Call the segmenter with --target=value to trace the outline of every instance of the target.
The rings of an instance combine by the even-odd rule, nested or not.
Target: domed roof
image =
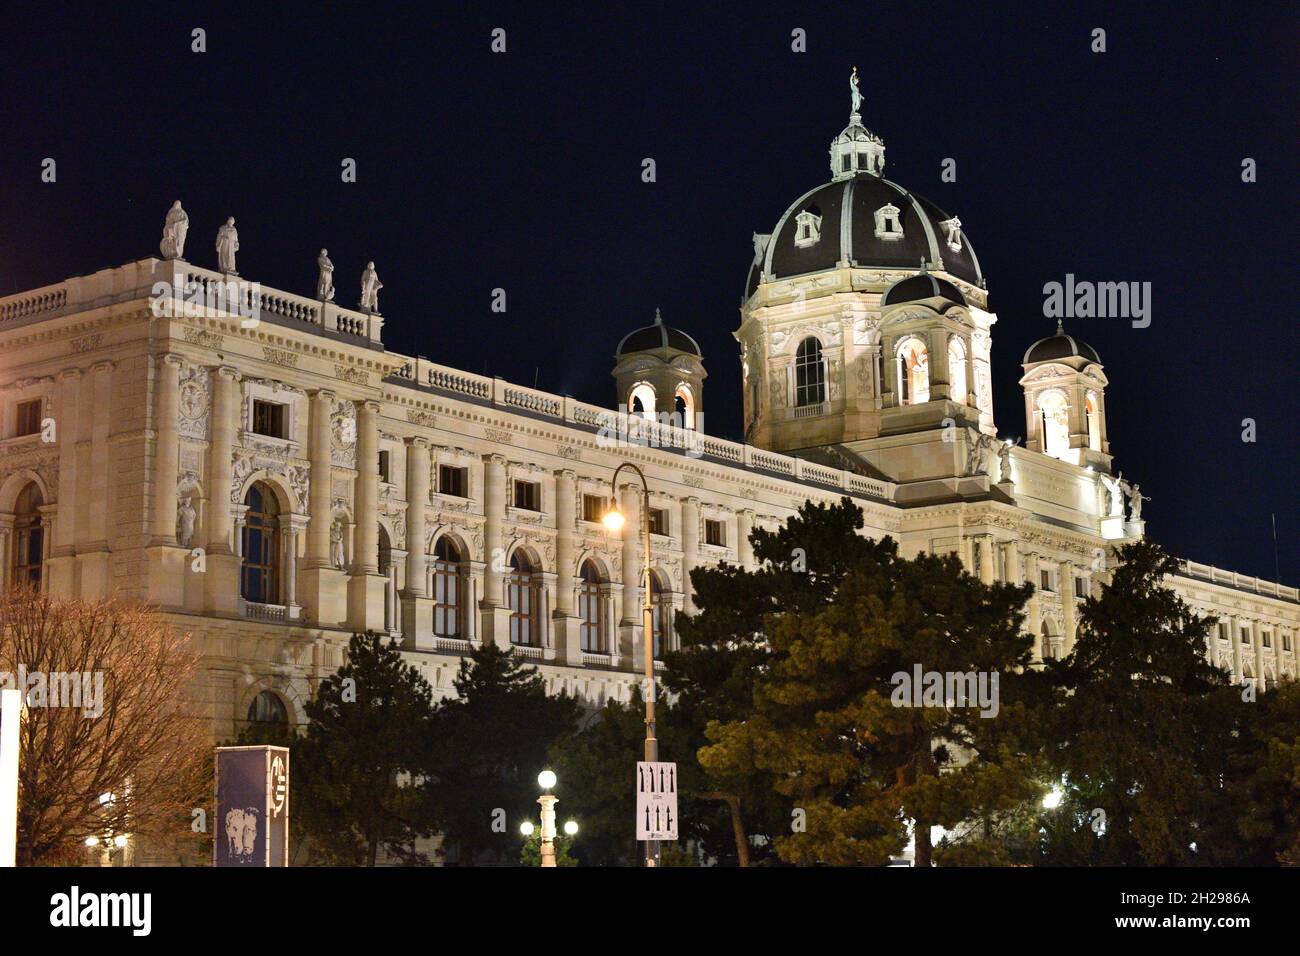
[[[977,256],[960,223],[931,202],[880,176],[860,173],[833,181],[806,192],[787,209],[751,266],[746,296],[754,292],[762,276],[774,280],[837,268],[842,265],[914,270],[924,260],[930,269],[946,272],[982,288],[984,281]]]
[[[951,282],[925,272],[898,281],[888,288],[881,298],[881,305],[884,306],[938,297],[947,299],[957,304],[965,306],[967,302],[962,292]]]
[[[651,325],[634,330],[620,340],[614,357],[619,358],[630,353],[668,348],[691,354],[697,357],[703,357],[698,343],[687,333],[663,324],[660,312],[656,309],[655,322]]]
[[[1041,339],[1031,345],[1025,354],[1023,364],[1027,365],[1040,362],[1078,357],[1100,365],[1101,361],[1096,351],[1089,345],[1064,332],[1062,323],[1058,321],[1057,331],[1055,335]]]

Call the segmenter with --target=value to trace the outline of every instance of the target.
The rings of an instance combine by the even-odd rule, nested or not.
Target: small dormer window
[[[903,231],[899,217],[900,209],[892,204],[886,204],[875,211],[875,234],[877,238],[888,240],[898,240],[903,238]]]
[[[810,210],[804,210],[796,216],[795,246],[799,248],[807,248],[819,242],[822,216]]]
[[[948,246],[955,252],[960,252],[962,248],[961,233],[961,223],[958,217],[954,217],[940,223],[940,227],[945,230],[945,235]]]

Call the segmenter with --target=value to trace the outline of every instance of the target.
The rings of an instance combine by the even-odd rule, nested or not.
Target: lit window
[[[680,427],[694,429],[696,425],[695,404],[692,390],[688,384],[680,383],[675,390],[674,403],[676,418],[675,424]]]
[[[795,407],[819,405],[825,401],[825,368],[820,342],[814,337],[807,337],[799,344],[795,359]]]
[[[948,357],[949,368],[950,396],[951,400],[963,405],[967,403],[968,395],[966,368],[966,352],[964,343],[961,338],[954,336],[949,340]]]
[[[434,633],[438,636],[450,638],[461,637],[461,611],[464,574],[461,554],[453,541],[445,536],[436,541],[434,552],[433,573]]]
[[[1085,399],[1086,419],[1088,434],[1088,447],[1092,450],[1101,451],[1101,441],[1098,400],[1095,393],[1089,392]]]
[[[928,347],[918,338],[909,338],[900,345],[897,355],[897,372],[900,389],[900,405],[913,405],[930,401]]]
[[[654,420],[656,413],[656,394],[654,388],[649,383],[641,382],[633,386],[629,395],[628,408],[630,413]]]
[[[510,640],[512,644],[536,646],[539,642],[539,612],[540,586],[539,577],[528,558],[517,550],[511,557],[508,584],[508,600],[510,612]]]
[[[1068,407],[1065,396],[1058,390],[1047,390],[1040,395],[1038,402],[1043,451],[1049,456],[1061,458],[1069,451],[1069,432]]]
[[[578,607],[580,626],[581,650],[591,653],[606,653],[605,630],[607,593],[604,582],[594,563],[589,560],[583,562],[580,572]]]

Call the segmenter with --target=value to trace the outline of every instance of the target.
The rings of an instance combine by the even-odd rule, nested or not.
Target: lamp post
[[[653,609],[650,584],[651,556],[649,521],[649,497],[648,484],[642,470],[634,464],[626,462],[618,466],[611,480],[612,502],[617,501],[619,473],[625,468],[633,470],[641,480],[643,494],[641,512],[643,544],[642,580],[643,608],[643,639],[645,678],[645,717],[646,733],[644,747],[644,760],[655,763],[658,759],[658,744],[655,734],[655,691],[653,649]],[[614,503],[603,518],[604,526],[614,533],[622,530],[626,519]],[[658,841],[646,841],[645,867],[657,867],[659,852]]]
[[[550,792],[555,787],[557,780],[555,773],[548,769],[541,772],[536,780],[544,792],[537,798],[541,808],[540,853],[540,867],[557,867],[554,839],[556,835],[555,821],[556,817],[555,808],[558,798]],[[531,837],[536,829],[531,821],[524,821],[520,827],[521,834],[526,837]],[[578,832],[578,824],[570,819],[564,825],[564,833],[571,837]]]

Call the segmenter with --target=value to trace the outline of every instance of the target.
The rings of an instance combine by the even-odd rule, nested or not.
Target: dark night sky
[[[707,431],[737,439],[741,429],[736,328],[753,231],[770,232],[790,201],[828,177],[827,143],[847,123],[849,66],[860,67],[864,122],[886,140],[887,176],[960,216],[989,279],[994,327],[995,410],[1003,434],[1024,434],[1019,362],[1027,345],[1055,327],[1042,316],[1042,284],[1065,278],[1153,283],[1153,324],[1142,330],[1121,319],[1074,320],[1066,327],[1098,348],[1109,376],[1108,425],[1116,464],[1148,493],[1148,532],[1180,555],[1272,579],[1271,513],[1276,513],[1283,581],[1298,584],[1296,307],[1286,291],[1294,283],[1297,7],[1290,5],[1141,4],[1141,9],[985,11],[986,4],[865,4],[711,7],[707,13],[628,5],[594,15],[571,6],[386,9],[380,6],[114,7],[116,14],[44,10],[9,22],[0,38],[0,88],[5,116],[0,162],[0,295],[155,254],[164,211],[179,196],[192,217],[186,257],[212,268],[214,231],[227,214],[238,217],[241,274],[270,286],[311,294],[318,248],[329,247],[343,304],[353,305],[365,259],[377,261],[388,348],[532,385],[610,405],[612,352],[621,334],[651,319],[655,307],[700,340],[710,372],[705,398]],[[510,52],[490,54],[489,32],[506,27]],[[340,182],[341,158],[357,159],[359,183]],[[958,182],[940,182],[941,158],[958,159]],[[190,52],[190,29],[206,28],[208,53]],[[42,158],[57,159],[57,184],[39,182]],[[1106,28],[1109,52],[1090,53],[1090,31]],[[1242,157],[1257,159],[1259,182],[1241,183]],[[807,29],[809,53],[790,52],[793,28]],[[494,287],[508,290],[508,313],[489,311]],[[655,158],[659,182],[640,182],[640,161]],[[1258,443],[1241,442],[1242,418],[1257,420]]]

